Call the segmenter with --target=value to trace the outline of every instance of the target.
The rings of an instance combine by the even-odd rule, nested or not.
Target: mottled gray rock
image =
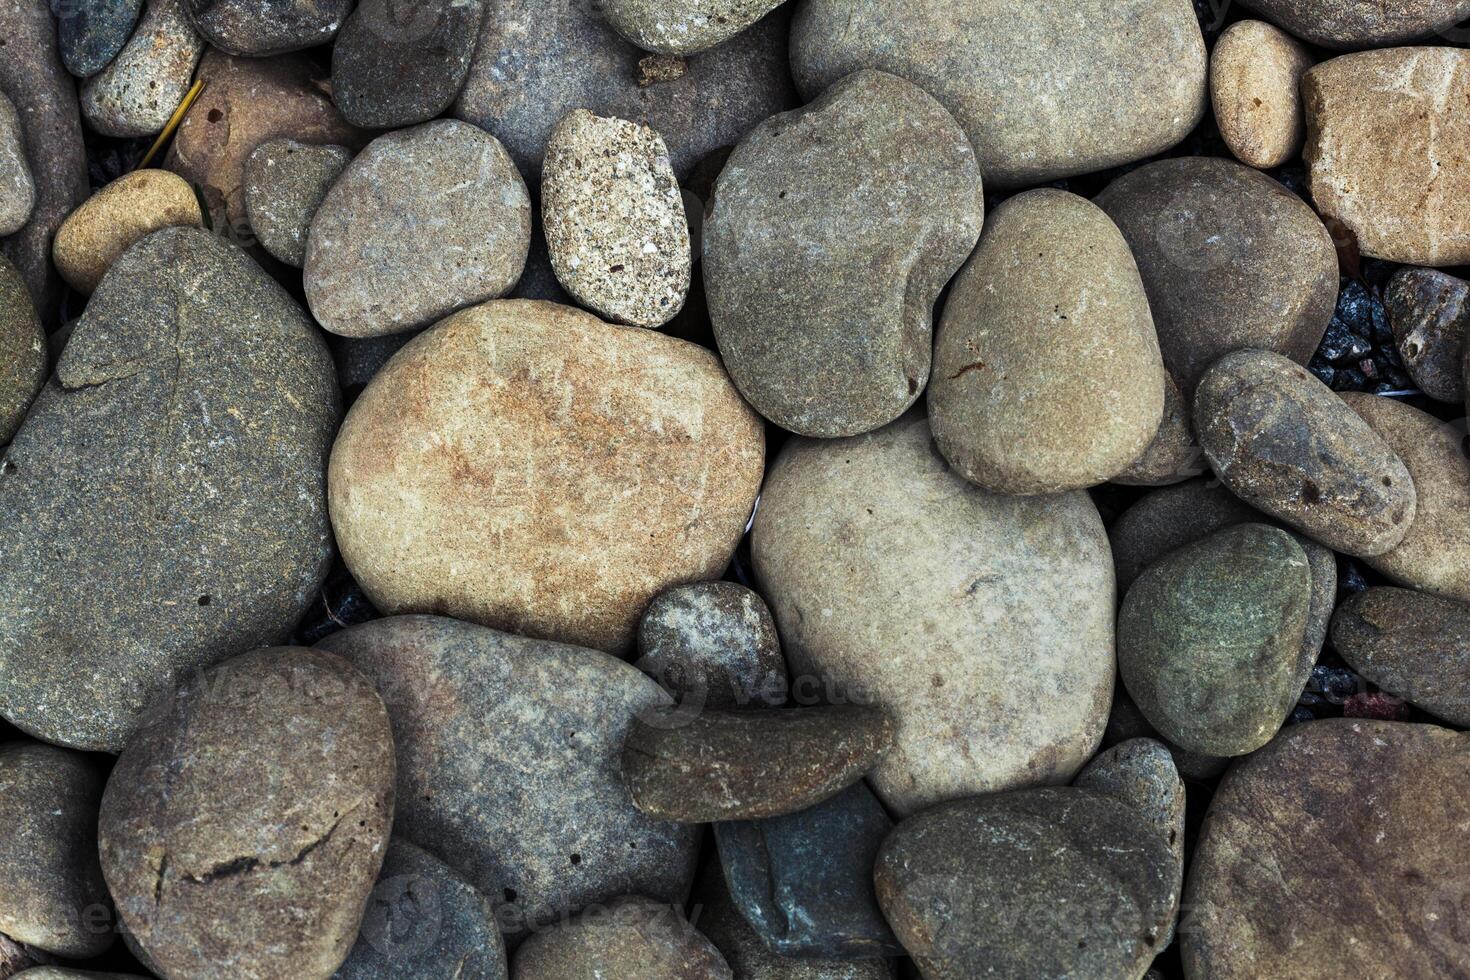
[[[66,980],[146,980],[139,975],[108,972],[85,971],[62,967],[41,966],[25,970],[14,976],[14,980]]]
[[[1268,521],[1266,517],[1240,500],[1215,479],[1196,479],[1180,485],[1152,491],[1139,499],[1113,522],[1108,531],[1119,591],[1125,591],[1146,567],[1169,552],[1207,536],[1217,530],[1237,524]]]
[[[668,701],[656,685],[631,666],[597,651],[519,637],[444,618],[412,615],[375,621],[330,636],[319,645],[344,656],[373,680],[389,706],[398,753],[397,833],[445,861],[493,902],[502,931],[511,938],[551,924],[563,916],[623,894],[641,893],[667,903],[681,902],[691,880],[698,839],[696,828],[652,820],[637,812],[619,776],[619,754],[634,717]]]
[[[351,0],[185,0],[191,17],[200,32],[213,46],[233,55],[259,57],[314,47],[332,41],[351,7]]]
[[[519,946],[514,957],[515,980],[598,980],[635,977],[639,980],[733,980],[732,972],[718,950],[685,919],[678,904],[661,903],[642,896],[621,896],[600,908],[536,933]]]
[[[639,625],[637,644],[640,659],[636,665],[654,677],[682,705],[694,704],[716,708],[776,707],[785,703],[790,686],[774,620],[760,595],[734,582],[710,581],[678,586],[663,592],[650,603]]]
[[[1302,39],[1328,48],[1343,49],[1390,46],[1426,37],[1452,27],[1470,15],[1470,0],[1398,0],[1392,3],[1365,3],[1358,0],[1242,0],[1245,6]]]
[[[132,35],[143,5],[143,0],[51,0],[52,11],[58,21],[58,45],[63,63],[70,73],[80,78],[86,78],[99,72],[117,56]]]
[[[458,309],[505,295],[520,278],[530,245],[531,207],[526,187],[501,143],[481,129],[456,120],[438,120],[378,137],[351,162],[325,196],[311,224],[304,266],[305,293],[315,319],[327,330],[345,336],[361,337],[393,333],[426,325]]]
[[[160,132],[184,98],[193,81],[194,70],[204,50],[205,40],[195,31],[184,10],[184,0],[149,0],[147,11],[134,36],[114,61],[84,84],[81,93],[81,110],[92,130],[115,137],[142,137]]]
[[[24,227],[35,206],[36,188],[25,153],[23,125],[15,106],[4,93],[0,90],[0,236],[10,235]]]
[[[264,248],[279,260],[298,268],[304,264],[310,224],[328,191],[352,159],[352,152],[344,147],[332,145],[306,145],[287,138],[265,141],[247,158],[243,178],[244,199],[251,229]]]
[[[1111,478],[1112,483],[1137,486],[1164,486],[1181,482],[1204,473],[1208,468],[1194,435],[1190,407],[1173,378],[1165,371],[1164,411],[1158,430],[1144,452],[1120,473]]]
[[[918,87],[890,74],[864,71],[843,79],[806,107],[765,121],[742,140],[721,171],[704,229],[704,278],[713,330],[727,369],[755,410],[782,427],[800,434],[825,437],[857,435],[893,421],[919,398],[930,376],[932,310],[935,298],[969,255],[980,233],[984,211],[980,172],[965,134],[943,106]]]
[[[371,128],[396,128],[428,121],[448,109],[465,82],[484,13],[484,0],[420,0],[410,5],[393,0],[363,0],[345,21],[334,44],[332,56],[332,97],[345,118],[355,125]]]
[[[1181,141],[1204,115],[1206,100],[1206,49],[1194,11],[1186,0],[1042,0],[1028,3],[994,0],[803,0],[792,24],[792,70],[802,94],[809,99],[846,74],[868,67],[893,72],[924,88],[955,114],[976,150],[987,187],[1010,189],[1100,170],[1159,153]]]
[[[601,13],[617,31],[640,48],[661,54],[685,56],[709,49],[746,29],[781,4],[782,0],[603,0]]]
[[[323,472],[340,405],[328,350],[303,312],[277,284],[233,246],[201,229],[171,228],[147,237],[118,260],[90,302],[48,382],[12,443],[0,476],[0,554],[0,711],[10,722],[49,741],[118,752],[151,701],[185,675],[243,649],[283,641],[316,595],[332,554]]]
[[[1426,395],[1436,400],[1458,404],[1465,401],[1464,366],[1464,343],[1470,316],[1470,283],[1436,270],[1409,267],[1395,273],[1385,292],[1384,301],[1398,351],[1411,378]]]
[[[1331,634],[1334,648],[1359,675],[1391,694],[1411,702],[1457,726],[1470,726],[1470,604],[1395,587],[1373,587],[1345,599],[1332,618]]]
[[[46,337],[32,304],[30,295],[19,272],[4,256],[0,254],[0,447],[9,442],[46,379],[48,360]],[[1,480],[6,472],[0,472]]]

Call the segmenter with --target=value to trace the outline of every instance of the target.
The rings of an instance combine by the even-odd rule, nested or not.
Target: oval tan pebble
[[[463,310],[416,338],[383,368],[351,409],[334,447],[329,472],[330,511],[344,560],[377,606],[386,612],[435,611],[517,633],[623,653],[631,647],[639,618],[650,601],[667,586],[721,575],[744,529],[762,480],[764,432],[713,354],[691,343],[639,328],[617,327],[572,308],[537,301],[501,301]]]
[[[1211,55],[1209,74],[1211,99],[1217,123],[1230,151],[1243,163],[1261,170],[1281,165],[1300,151],[1306,132],[1299,85],[1301,76],[1315,63],[1313,57],[1299,41],[1278,28],[1258,20],[1243,20],[1231,25],[1219,38]]]
[[[75,290],[88,295],[92,293],[111,264],[134,243],[162,228],[176,226],[203,227],[203,215],[197,199],[190,185],[177,175],[165,170],[147,169],[132,172],[105,186],[70,215],[58,231],[53,246],[53,258],[60,273]]]

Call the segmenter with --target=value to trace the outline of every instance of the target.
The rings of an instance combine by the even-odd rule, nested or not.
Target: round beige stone
[[[1211,101],[1221,134],[1232,153],[1244,164],[1263,169],[1279,166],[1299,152],[1306,134],[1299,83],[1302,75],[1315,63],[1313,57],[1299,41],[1278,28],[1258,20],[1243,20],[1231,25],[1218,39],[1211,56],[1209,78]]]
[[[53,246],[53,259],[61,275],[78,292],[90,295],[115,260],[132,245],[156,231],[173,226],[203,227],[203,216],[197,198],[187,182],[175,174],[164,170],[146,169],[132,172],[105,186],[70,215],[58,231]]]

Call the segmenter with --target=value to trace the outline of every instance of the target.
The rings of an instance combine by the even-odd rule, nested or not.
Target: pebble
[[[601,5],[601,12],[611,26],[628,40],[642,49],[664,55],[689,56],[709,49],[744,31],[781,4],[782,0],[606,0]]]
[[[46,337],[20,273],[4,256],[0,254],[0,447],[8,444],[24,418],[29,407],[44,383],[48,372],[48,350]]]
[[[1163,738],[1145,718],[1121,683],[1115,686],[1113,703],[1103,741],[1104,746],[1111,747],[1133,738],[1155,738],[1166,746],[1179,773],[1187,779],[1199,781],[1212,780],[1224,772],[1231,762],[1230,758],[1191,752]]]
[[[1094,753],[1106,722],[1114,676],[1114,586],[1108,544],[1095,506],[1084,492],[1025,498],[990,494],[953,473],[934,447],[926,421],[911,415],[875,433],[844,440],[791,440],[769,471],[753,529],[752,560],[757,578],[774,611],[796,682],[824,687],[827,700],[882,704],[896,723],[895,744],[869,779],[889,809],[904,814],[945,799],[1069,780]]]
[[[1278,354],[1244,349],[1221,358],[1202,379],[1193,405],[1198,437],[1215,473],[1236,496],[1336,551],[1362,557],[1385,554],[1402,541],[1415,520],[1417,490],[1401,457],[1335,394],[1301,366]]]
[[[166,170],[143,169],[131,172],[102,188],[67,218],[57,233],[53,246],[53,259],[63,278],[78,292],[91,296],[113,262],[137,242],[160,229],[174,226],[203,227],[203,215],[192,188],[183,179]]]
[[[200,229],[170,228],[144,239],[117,260],[70,337],[51,382],[43,389],[0,465],[0,554],[0,711],[9,722],[48,741],[92,750],[119,751],[152,700],[185,675],[240,650],[282,642],[318,594],[332,551],[323,473],[340,403],[327,350],[308,319],[286,292],[234,247]]]
[[[1116,476],[1143,454],[1161,429],[1166,377],[1144,287],[1126,241],[1108,216],[1088,200],[1061,190],[1039,189],[1010,198],[991,216],[977,250],[951,287],[935,345],[934,378],[927,393],[930,422],[939,449],[960,475],[996,493],[1045,494],[1090,487]]]
[[[1313,980],[1345,976],[1441,977],[1464,971],[1463,911],[1470,864],[1462,829],[1470,820],[1466,775],[1470,768],[1470,736],[1430,725],[1348,719],[1330,719],[1286,728],[1271,744],[1237,765],[1220,784],[1201,832],[1184,897],[1192,928],[1180,930],[1185,976],[1234,980],[1284,976]]]
[[[1235,496],[1215,479],[1204,478],[1149,492],[1125,511],[1113,522],[1108,531],[1119,591],[1125,591],[1144,569],[1166,554],[1226,527],[1244,523],[1265,522],[1267,518]]]
[[[1331,631],[1333,645],[1345,661],[1365,679],[1385,691],[1405,699],[1452,724],[1463,727],[1470,726],[1470,605],[1416,591],[1393,587],[1372,587],[1346,599],[1333,616]]]
[[[1319,212],[1344,224],[1362,255],[1415,265],[1448,266],[1470,263],[1470,157],[1456,151],[1470,140],[1470,115],[1461,108],[1470,96],[1470,52],[1450,47],[1405,47],[1345,54],[1317,66],[1303,76],[1302,87],[1308,122],[1308,137],[1303,156],[1309,168],[1311,194]]]
[[[1305,138],[1305,125],[1299,78],[1316,62],[1311,53],[1296,39],[1273,25],[1256,20],[1241,20],[1227,28],[1216,43],[1210,59],[1210,94],[1216,121],[1230,152],[1245,165],[1262,169],[1278,167],[1298,154]]]
[[[939,293],[969,255],[979,237],[984,211],[980,172],[963,130],[937,101],[915,85],[883,72],[861,71],[838,82],[808,106],[763,122],[742,140],[721,171],[704,229],[704,278],[713,330],[727,368],[748,401],[766,418],[797,434],[825,437],[856,435],[892,422],[919,399],[930,374],[932,311]]]
[[[1396,348],[1410,377],[1424,393],[1435,400],[1457,404],[1465,402],[1466,394],[1463,373],[1465,335],[1470,322],[1470,283],[1436,270],[1408,267],[1395,272],[1386,292],[1385,301]]]
[[[714,945],[691,925],[677,906],[638,896],[622,896],[598,909],[529,937],[517,950],[513,962],[516,980],[601,980],[618,977],[645,980],[733,980],[734,974]]]
[[[69,72],[79,78],[87,78],[101,71],[121,52],[132,35],[145,0],[66,0],[52,3],[58,26],[58,46],[62,61]]]
[[[328,191],[311,223],[304,266],[305,293],[314,317],[327,331],[349,337],[375,336],[424,326],[467,306],[505,295],[520,278],[530,246],[531,206],[526,187],[500,142],[482,130],[457,120],[438,120],[419,126],[378,137],[352,161]]]
[[[332,42],[352,6],[351,0],[186,0],[188,11],[199,31],[211,45],[231,55],[261,57],[291,52]]]
[[[371,685],[339,657],[312,649],[279,647],[243,654],[194,677],[159,707],[119,758],[102,800],[98,834],[103,873],[129,931],[164,976],[327,977],[347,956],[386,849],[394,812],[394,744],[387,711]]]
[[[552,265],[561,284],[578,302],[614,322],[653,328],[663,326],[682,309],[690,284],[692,257],[689,227],[680,190],[663,139],[653,130],[626,120],[599,117],[579,108],[563,119],[549,137],[542,175],[541,201],[543,226]]]
[[[1346,49],[1389,46],[1427,37],[1452,27],[1470,15],[1470,0],[1398,0],[1390,4],[1363,3],[1358,0],[1243,0],[1244,5],[1305,41],[1332,49]]]
[[[655,597],[642,616],[637,633],[638,666],[660,683],[680,705],[726,709],[784,705],[790,685],[773,617],[759,594],[734,582],[708,581],[676,586]]]
[[[777,11],[725,43],[688,59],[671,59],[661,72],[658,65],[640,66],[647,54],[623,39],[591,5],[578,3],[558,9],[556,16],[547,16],[544,0],[498,0],[488,5],[467,80],[453,113],[490,131],[505,144],[521,173],[532,183],[539,181],[546,142],[558,121],[577,108],[641,123],[660,133],[668,145],[675,172],[682,181],[706,155],[734,143],[759,122],[798,103],[788,71],[788,12]]]
[[[243,175],[243,195],[251,230],[269,253],[281,261],[299,269],[304,264],[310,225],[329,189],[346,168],[353,155],[348,148],[332,145],[322,146],[303,144],[287,137],[262,142],[247,158]]]
[[[557,923],[561,918],[628,893],[643,894],[667,904],[682,901],[692,879],[699,836],[695,828],[654,820],[635,809],[619,777],[619,754],[634,719],[668,702],[656,685],[631,666],[595,651],[520,637],[441,617],[411,616],[377,620],[328,636],[319,647],[342,655],[376,684],[388,705],[398,751],[397,833],[447,863],[493,902],[501,931],[512,940]]]
[[[827,800],[799,812],[758,821],[732,821],[713,824],[725,879],[740,912],[769,949],[780,956],[856,959],[904,955],[878,907],[872,881],[872,870],[879,848],[894,825],[882,805],[862,780]]]
[[[1202,118],[1206,104],[1206,47],[1194,12],[1188,0],[1073,0],[1018,4],[1005,0],[978,0],[956,6],[948,0],[807,0],[798,10],[792,26],[791,65],[798,89],[808,100],[842,77],[865,67],[892,72],[924,88],[948,108],[968,133],[989,189],[1014,189],[1116,166],[1164,151],[1183,140]]]
[[[35,206],[36,188],[25,152],[23,123],[15,106],[4,93],[0,90],[0,236],[10,235],[20,230],[29,220]]]
[[[654,596],[677,583],[705,580],[723,573],[746,525],[759,490],[764,458],[763,430],[708,350],[656,332],[609,325],[584,312],[548,303],[504,300],[463,311],[422,335],[383,368],[353,406],[334,447],[329,477],[332,516],[339,546],[349,568],[377,607],[389,613],[429,609],[517,633],[622,653],[632,648],[639,619]]]
[[[1164,371],[1164,406],[1162,419],[1157,431],[1145,451],[1122,471],[1110,479],[1111,483],[1135,486],[1166,486],[1199,476],[1207,470],[1202,451],[1194,437],[1190,407],[1173,378]]]
[[[1332,240],[1322,222],[1301,199],[1269,177],[1233,161],[1206,157],[1185,157],[1151,163],[1115,179],[1095,200],[1117,224],[1133,251],[1147,293],[1164,364],[1189,399],[1202,374],[1221,355],[1243,348],[1270,349],[1304,365],[1318,346],[1334,310],[1338,286],[1338,264]]]
[[[823,705],[783,710],[741,712],[706,709],[696,714],[675,710],[663,716],[638,718],[629,734],[622,755],[622,776],[637,809],[652,817],[684,823],[707,823],[719,820],[755,820],[797,812],[828,799],[872,769],[893,741],[893,722],[881,709],[862,705]]]
[[[203,38],[195,31],[184,9],[184,0],[149,0],[147,11],[131,41],[107,67],[84,83],[81,90],[81,110],[90,128],[109,137],[137,137],[154,135],[163,129],[191,87],[195,69],[206,46]]]
[[[0,825],[6,828],[0,840],[0,893],[6,897],[0,908],[0,933],[16,942],[63,957],[86,958],[99,955],[111,946],[114,938],[112,906],[97,858],[96,814],[102,795],[105,774],[86,756],[49,745],[27,741],[9,741],[0,746]]]
[[[883,844],[874,872],[878,898],[892,926],[927,980],[960,980],[984,975],[1026,977],[1125,977],[1141,975],[1164,943],[1178,906],[1177,861],[1163,837],[1150,833],[1148,821],[1129,803],[1093,790],[1050,787],[950,801],[902,821]]]

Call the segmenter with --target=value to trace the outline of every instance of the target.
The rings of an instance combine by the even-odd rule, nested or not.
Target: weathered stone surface
[[[48,359],[46,337],[33,307],[30,295],[19,272],[4,256],[0,254],[0,447],[9,442],[46,379]]]
[[[1264,515],[1240,500],[1215,479],[1198,479],[1173,487],[1165,488],[1148,493],[1115,520],[1108,531],[1119,591],[1126,590],[1144,569],[1166,554],[1228,526],[1269,520]]]
[[[792,69],[799,89],[808,99],[847,74],[866,67],[892,72],[920,85],[953,112],[970,137],[988,188],[1016,188],[1103,169],[1149,156],[1179,143],[1203,116],[1206,100],[1206,49],[1193,9],[1185,0],[1050,0],[1020,4],[1005,0],[977,0],[957,5],[944,0],[805,0],[792,23]]]
[[[614,29],[640,48],[660,54],[686,56],[706,50],[729,39],[752,25],[779,5],[783,0],[607,0],[601,6],[601,12]]]
[[[692,260],[689,228],[680,191],[663,139],[651,129],[626,120],[599,117],[579,108],[563,119],[548,138],[541,190],[542,219],[551,261],[559,281],[576,300],[615,322],[654,328],[662,326],[681,310],[689,289]]]
[[[1010,198],[991,216],[978,247],[950,290],[934,350],[934,377],[927,394],[930,424],[941,452],[963,477],[1000,494],[1045,494],[1090,487],[1115,476],[1141,456],[1158,433],[1162,419],[1166,379],[1144,287],[1126,241],[1108,216],[1086,199],[1056,189],[1040,189]]]
[[[1470,283],[1435,270],[1416,268],[1404,268],[1395,273],[1385,292],[1384,300],[1397,349],[1411,378],[1425,394],[1434,399],[1458,404],[1466,398],[1463,369],[1466,331],[1470,321]]]
[[[872,870],[879,848],[894,824],[881,804],[861,780],[827,800],[799,812],[759,821],[718,822],[713,827],[727,886],[744,917],[768,948],[778,955],[854,959],[903,955],[903,950],[884,919],[873,891]]]
[[[1207,470],[1203,455],[1193,435],[1192,416],[1188,402],[1171,376],[1165,371],[1164,407],[1162,419],[1158,429],[1145,451],[1120,473],[1111,478],[1112,483],[1139,486],[1166,486],[1198,476]]]
[[[641,618],[637,634],[638,664],[667,690],[679,704],[717,708],[779,707],[786,702],[790,686],[774,620],[760,595],[733,582],[711,581],[677,586],[655,597]]]
[[[1392,3],[1364,3],[1357,0],[1243,0],[1244,5],[1302,39],[1328,48],[1343,49],[1386,46],[1424,38],[1453,26],[1470,15],[1470,0],[1398,0]]]
[[[58,46],[63,64],[71,74],[83,79],[95,74],[109,64],[124,47],[132,35],[143,5],[143,0],[52,0],[52,11],[58,22]]]
[[[1307,556],[1311,580],[1311,598],[1309,604],[1307,622],[1298,655],[1292,688],[1294,699],[1299,699],[1310,678],[1328,634],[1330,621],[1336,602],[1338,581],[1336,556],[1331,550],[1299,533],[1288,531]]]
[[[840,81],[810,105],[764,122],[743,139],[721,171],[704,229],[704,278],[714,333],[728,370],[746,398],[764,417],[798,434],[827,437],[855,435],[892,422],[919,398],[929,377],[933,302],[975,245],[984,218],[983,195],[975,155],[959,125],[937,101],[915,85],[883,72],[862,71]]]
[[[797,812],[825,800],[858,780],[877,763],[893,741],[893,722],[881,709],[860,705],[824,705],[771,711],[678,711],[635,721],[622,753],[622,777],[638,809],[657,818],[686,823],[706,823],[722,820],[755,820]]]
[[[461,90],[469,69],[484,11],[484,0],[423,0],[407,6],[391,0],[363,0],[347,18],[335,42],[332,55],[332,97],[345,118],[353,124],[369,128],[396,128],[428,121],[446,110]]]
[[[1300,198],[1267,176],[1233,161],[1206,157],[1186,157],[1150,163],[1115,180],[1096,199],[1127,238],[1144,282],[1165,366],[1189,399],[1202,373],[1222,355],[1243,348],[1270,349],[1304,365],[1318,346],[1334,311],[1338,287],[1338,265],[1333,242],[1322,222]]]
[[[1470,140],[1470,115],[1461,108],[1470,97],[1470,51],[1438,46],[1397,48],[1344,55],[1318,65],[1302,77],[1308,132],[1303,156],[1309,168],[1311,194],[1320,213],[1343,222],[1362,254],[1397,262],[1434,266],[1470,263],[1470,157],[1460,151]]]
[[[264,248],[278,259],[298,268],[304,264],[310,224],[330,188],[352,159],[352,151],[340,146],[318,146],[303,144],[287,138],[265,141],[248,157],[243,174],[243,192],[250,228]]]
[[[25,153],[23,125],[15,106],[4,93],[0,90],[0,236],[12,234],[25,226],[35,206],[36,188]]]
[[[387,847],[394,811],[394,745],[387,710],[370,683],[338,657],[314,649],[279,647],[251,652],[222,663],[184,684],[138,732],[118,761],[103,795],[98,833],[103,873],[130,933],[165,975],[258,978],[282,976],[326,977],[341,964],[351,947]]]
[[[1334,648],[1362,678],[1460,727],[1470,726],[1470,605],[1416,591],[1391,587],[1374,587],[1348,597],[1333,615],[1331,633]]]
[[[233,55],[260,57],[300,50],[331,42],[351,8],[351,0],[186,0],[188,11],[199,31],[213,46]]]
[[[1155,738],[1167,747],[1180,774],[1186,778],[1197,780],[1209,780],[1217,777],[1230,765],[1231,758],[1194,753],[1164,739],[1142,714],[1122,684],[1115,686],[1113,703],[1103,741],[1104,746],[1112,747],[1133,738]]]
[[[200,229],[171,228],[154,234],[120,257],[90,303],[0,468],[0,554],[0,712],[16,726],[53,742],[118,752],[150,702],[184,675],[246,648],[283,641],[317,593],[332,555],[323,473],[340,403],[329,355],[308,318],[281,288],[234,247]]]
[[[85,755],[25,740],[0,744],[0,824],[6,831],[0,838],[0,893],[6,897],[0,905],[0,934],[20,943],[68,958],[88,958],[104,952],[113,942],[111,903],[97,858],[96,814],[102,795],[104,775]]]
[[[653,597],[671,585],[721,575],[744,529],[758,492],[764,459],[763,431],[711,353],[690,343],[645,330],[608,325],[587,313],[547,303],[506,300],[465,310],[418,337],[382,370],[353,406],[334,447],[329,477],[332,518],[344,559],[375,604],[386,612],[432,610],[520,633],[621,653],[631,648],[639,617]]]
[[[85,83],[81,91],[81,108],[89,126],[101,134],[117,137],[139,137],[160,133],[191,87],[195,68],[205,48],[205,40],[195,31],[184,10],[184,0],[149,0],[147,11],[133,38],[112,63]]]
[[[1463,846],[1464,825],[1470,820],[1466,775],[1470,770],[1470,736],[1434,726],[1349,719],[1330,719],[1286,728],[1271,744],[1235,767],[1221,782],[1202,830],[1185,893],[1192,928],[1180,931],[1186,976],[1231,980],[1275,976],[1320,980],[1344,976],[1390,976],[1423,980],[1462,973],[1466,962],[1463,916],[1470,873],[1470,851]]]
[[[666,140],[676,174],[682,179],[709,153],[737,142],[753,125],[797,103],[788,68],[788,11],[777,11],[722,45],[686,60],[673,58],[664,71],[644,70],[645,53],[622,38],[590,4],[560,5],[554,16],[548,15],[544,0],[498,0],[488,5],[467,81],[454,109],[456,116],[488,129],[504,143],[527,181],[539,182],[545,144],[557,121],[576,108],[647,124]]]
[[[640,896],[621,896],[604,907],[533,935],[518,947],[514,957],[515,980],[602,980],[615,977],[637,977],[641,980],[733,980],[733,974],[718,950],[685,919],[679,907]]]
[[[656,685],[631,666],[599,652],[519,637],[440,617],[414,616],[376,620],[330,636],[319,645],[343,656],[372,679],[388,703],[398,754],[397,833],[448,863],[494,903],[502,932],[512,937],[553,924],[564,916],[623,894],[641,893],[667,903],[681,902],[692,877],[698,839],[697,829],[648,818],[636,810],[619,776],[619,754],[634,717],[668,702]]]
[[[1085,789],[1043,788],[958,800],[942,804],[901,822],[883,845],[874,872],[878,898],[891,924],[926,978],[950,980],[986,975],[1108,977],[1138,976],[1152,960],[1168,931],[1178,904],[1176,862],[1165,839],[1148,831],[1145,821],[1133,807],[1109,795]]]
[[[69,216],[58,231],[53,246],[53,258],[60,273],[75,290],[86,295],[92,294],[108,269],[127,249],[150,234],[167,227],[203,227],[203,216],[193,189],[173,172],[155,169],[144,169],[131,172],[106,185]]]
[[[505,295],[520,278],[530,246],[531,206],[526,187],[500,142],[482,130],[457,120],[439,120],[379,137],[354,159],[328,191],[312,221],[304,264],[305,293],[314,316],[325,330],[356,338],[391,333],[423,326],[464,307]]]
[[[832,700],[875,701],[889,710],[897,726],[895,745],[870,778],[888,807],[902,814],[944,799],[1070,779],[1094,753],[1104,727],[1113,683],[1114,586],[1108,547],[1097,511],[1085,493],[1022,498],[989,494],[953,473],[934,447],[926,421],[910,416],[873,434],[840,441],[792,440],[771,469],[753,528],[752,563],[778,622],[793,675],[817,678]]]
[[[1195,397],[1194,411],[1199,441],[1216,474],[1237,497],[1337,551],[1362,557],[1384,554],[1402,541],[1416,518],[1416,487],[1401,457],[1336,394],[1304,368],[1278,354],[1244,349],[1221,358],[1206,374]]]
[[[1241,20],[1229,26],[1217,40],[1210,59],[1210,92],[1214,115],[1228,148],[1244,164],[1263,169],[1279,166],[1300,152],[1305,136],[1305,125],[1300,88],[1300,78],[1316,61],[1300,42],[1275,26],[1256,20]]]

